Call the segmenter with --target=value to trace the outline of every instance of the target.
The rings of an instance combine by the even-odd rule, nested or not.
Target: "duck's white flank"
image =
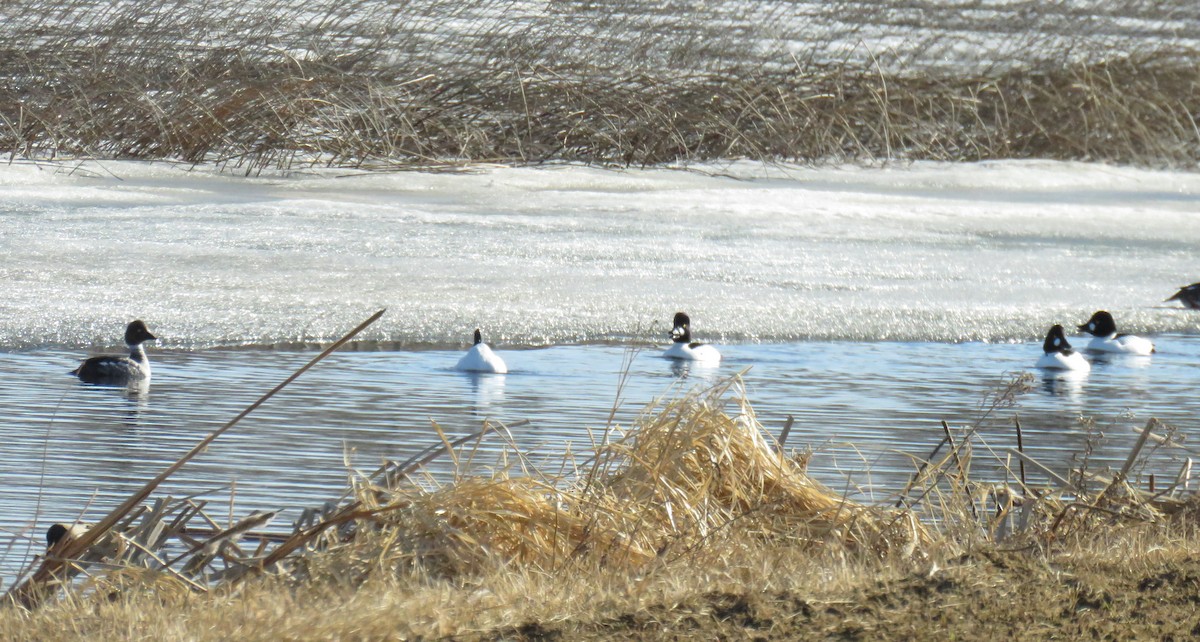
[[[1131,335],[1118,335],[1114,334],[1106,337],[1095,337],[1088,343],[1087,350],[1110,353],[1117,353],[1146,356],[1153,354],[1155,350],[1153,342],[1142,337]]]
[[[1045,369],[1056,370],[1065,370],[1085,372],[1090,370],[1090,364],[1080,352],[1073,351],[1069,354],[1064,354],[1060,352],[1055,352],[1043,355],[1037,362],[1037,367]]]

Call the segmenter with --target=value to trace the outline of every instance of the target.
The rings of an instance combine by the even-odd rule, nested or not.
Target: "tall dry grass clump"
[[[363,0],[208,2],[119,3],[100,10],[84,0],[25,0],[0,6],[0,151],[12,158],[47,159],[88,157],[210,163],[247,172],[316,166],[433,168],[480,162],[529,163],[560,161],[636,166],[720,159],[821,162],[950,161],[1032,157],[1191,167],[1198,159],[1196,110],[1200,93],[1193,71],[1199,61],[1200,23],[1191,4],[1122,2],[1087,8],[1070,1],[1017,5],[997,3],[974,10],[890,2],[783,3],[755,0],[663,5],[646,1],[525,3],[514,0],[423,0],[398,6]]]
[[[608,567],[640,572],[649,565],[684,560],[698,551],[745,545],[745,541],[785,541],[797,547],[831,545],[874,555],[912,555],[927,536],[911,514],[866,507],[836,495],[810,478],[801,464],[772,447],[743,397],[733,392],[740,382],[733,378],[709,390],[698,391],[658,407],[622,437],[600,446],[590,461],[571,466],[580,474],[550,478],[527,470],[515,477],[502,470],[488,477],[466,476],[435,490],[409,480],[386,487],[370,484],[359,487],[360,505],[371,514],[368,559],[399,568],[412,565],[444,577],[476,574],[498,562],[552,574],[566,569]]]

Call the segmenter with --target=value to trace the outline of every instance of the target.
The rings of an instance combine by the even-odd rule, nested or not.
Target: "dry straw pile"
[[[624,436],[597,449],[591,462],[578,468],[581,474],[556,478],[512,476],[502,472],[488,478],[467,477],[430,493],[411,483],[389,488],[371,487],[371,507],[394,546],[393,553],[427,568],[455,574],[477,571],[497,559],[552,571],[582,563],[638,569],[657,561],[683,558],[700,548],[725,546],[752,533],[754,538],[785,540],[801,546],[830,543],[885,554],[900,547],[911,553],[925,534],[909,514],[867,508],[839,497],[807,477],[801,464],[773,448],[742,397],[731,394],[738,381],[734,378],[704,392],[696,392],[657,408]],[[739,402],[742,412],[730,414],[727,403]]]

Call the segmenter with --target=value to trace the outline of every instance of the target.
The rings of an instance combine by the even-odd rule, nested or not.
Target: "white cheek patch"
[[[1057,347],[1061,345],[1061,343],[1060,339],[1056,338],[1055,337],[1053,344],[1056,348]]]
[[[1089,323],[1088,326],[1089,330],[1095,331],[1095,323]]]

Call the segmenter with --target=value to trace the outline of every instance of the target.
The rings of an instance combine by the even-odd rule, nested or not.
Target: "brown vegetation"
[[[926,159],[952,161],[1032,157],[1191,167],[1200,159],[1196,119],[1200,90],[1194,71],[1200,58],[1178,26],[1192,18],[1188,5],[1127,3],[1085,13],[1068,2],[993,8],[978,13],[915,7],[908,3],[780,3],[757,0],[672,6],[629,0],[614,3],[554,2],[538,10],[507,0],[466,3],[426,0],[395,9],[384,3],[356,2],[122,3],[101,11],[82,0],[26,0],[0,8],[0,150],[14,158],[116,158],[211,163],[247,171],[324,165],[348,167],[442,167],[460,163],[565,161],[631,166],[723,159],[806,162],[871,162]],[[864,42],[902,38],[903,44],[876,52]]]
[[[913,636],[996,637],[1186,635],[1194,629],[1200,572],[1190,552],[1198,542],[1195,497],[1186,490],[1190,466],[1160,488],[1144,491],[1139,475],[1154,448],[1177,448],[1173,433],[1151,420],[1119,471],[1089,471],[1086,456],[1067,474],[1057,475],[1016,447],[1000,452],[980,446],[979,432],[1002,423],[999,415],[1030,383],[1021,377],[992,397],[976,424],[958,432],[946,427],[942,444],[920,467],[895,508],[857,504],[826,490],[805,474],[807,455],[789,456],[759,425],[735,378],[674,401],[653,405],[627,434],[613,428],[598,435],[587,459],[568,460],[559,475],[537,471],[519,451],[506,453],[511,464],[478,474],[478,440],[505,437],[502,425],[435,446],[357,480],[342,502],[309,512],[290,532],[264,532],[272,515],[254,515],[224,526],[206,515],[202,501],[163,498],[134,509],[151,492],[145,489],[92,529],[63,529],[30,583],[11,590],[0,614],[0,637],[7,639],[151,638],[156,639],[380,639],[454,636],[466,639],[566,639],[736,637],[783,639],[821,635],[858,639]],[[451,457],[460,471],[452,482],[432,486],[416,474],[436,457]],[[973,474],[973,459],[997,453],[1007,480]],[[86,536],[96,542],[82,550],[68,548]],[[235,420],[202,443],[234,427]]]

